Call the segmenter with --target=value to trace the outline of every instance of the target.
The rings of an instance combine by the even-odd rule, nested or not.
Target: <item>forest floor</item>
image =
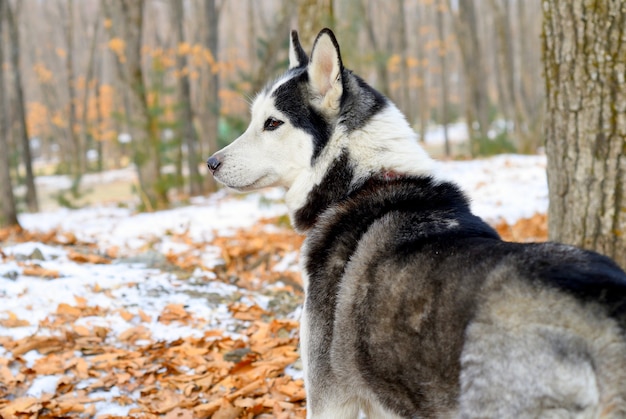
[[[153,213],[135,213],[131,208],[112,203],[72,210],[58,209],[19,217],[24,230],[0,230],[0,417],[83,418],[163,417],[168,418],[305,418],[305,397],[298,351],[298,322],[303,296],[298,267],[299,248],[303,239],[290,228],[280,190],[271,189],[245,196],[222,191],[210,197],[193,199],[189,205]],[[547,185],[545,179],[545,157],[506,155],[483,160],[440,163],[440,174],[460,183],[473,200],[472,209],[499,230],[504,238],[517,241],[546,240]],[[53,185],[57,176],[46,180]]]

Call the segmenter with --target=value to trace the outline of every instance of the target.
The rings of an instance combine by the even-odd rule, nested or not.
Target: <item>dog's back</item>
[[[626,342],[625,337],[626,275],[608,258],[569,246],[551,243],[526,245],[502,242],[492,229],[469,212],[467,201],[455,186],[430,179],[409,177],[390,180],[372,180],[335,208],[323,212],[306,242],[305,266],[311,286],[307,299],[308,327],[316,333],[309,337],[309,365],[318,373],[334,378],[320,397],[333,400],[342,387],[348,389],[345,400],[369,393],[388,410],[402,417],[447,417],[456,413],[463,417],[626,417]]]

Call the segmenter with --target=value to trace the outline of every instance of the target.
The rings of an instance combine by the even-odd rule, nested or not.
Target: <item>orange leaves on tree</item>
[[[115,53],[118,59],[121,63],[125,63],[125,50],[126,44],[123,38],[115,37],[110,39],[107,45],[109,49]]]

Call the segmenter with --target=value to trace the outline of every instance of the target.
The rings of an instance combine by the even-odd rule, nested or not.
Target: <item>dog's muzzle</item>
[[[221,159],[215,155],[210,157],[207,161],[207,165],[209,170],[214,174],[218,169],[222,163]]]

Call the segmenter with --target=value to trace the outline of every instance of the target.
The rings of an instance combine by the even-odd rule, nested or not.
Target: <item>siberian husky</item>
[[[309,58],[304,51],[295,32],[291,32],[288,71],[270,84],[253,100],[250,126],[238,139],[206,161],[217,181],[242,192],[275,185],[286,187],[286,201],[294,228],[307,236],[301,255],[305,295],[300,335],[309,418],[357,418],[362,411],[368,418],[626,418],[626,274],[606,256],[557,243],[521,244],[504,242],[486,223],[471,213],[468,200],[457,186],[436,176],[432,159],[419,147],[415,134],[394,104],[343,66],[339,46],[333,33],[326,28],[317,35]]]

